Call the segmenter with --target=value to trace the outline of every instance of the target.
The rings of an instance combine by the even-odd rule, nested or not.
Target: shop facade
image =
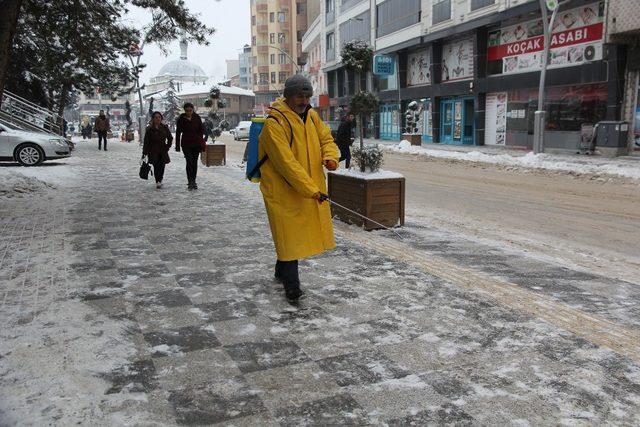
[[[406,105],[413,100],[423,100],[425,115],[422,126],[423,142],[468,145],[497,145],[532,148],[534,112],[537,108],[538,89],[543,47],[542,23],[537,1],[519,6],[415,39],[377,53],[393,56],[397,61],[399,86],[391,88],[381,83],[378,92],[381,103],[380,125],[394,117],[386,115],[389,103],[402,106],[400,117],[403,122]],[[578,146],[582,124],[594,124],[603,120],[619,120],[624,82],[625,48],[605,42],[605,1],[572,0],[560,11],[552,34],[544,109],[548,112],[545,145],[548,149],[571,150]],[[385,139],[397,137],[397,133],[384,133]]]

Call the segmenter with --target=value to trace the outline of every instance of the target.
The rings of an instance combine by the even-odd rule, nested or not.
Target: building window
[[[326,35],[326,59],[327,61],[331,61],[335,59],[335,36],[333,32]]]
[[[377,37],[381,37],[392,33],[416,24],[421,21],[421,0],[388,0],[377,5],[377,24],[376,22]]]
[[[252,25],[256,25],[256,17],[254,14],[251,18]]]
[[[274,44],[275,42],[275,33],[270,33],[269,37],[270,43],[270,44]]]
[[[341,46],[352,40],[360,40],[369,41],[371,37],[370,33],[371,29],[370,20],[370,12],[367,11],[359,15],[340,24],[340,38]]]
[[[273,65],[275,64],[275,54],[270,54],[270,64]]]
[[[256,40],[257,40],[256,36],[253,36],[252,39],[252,45],[256,46],[254,45],[256,45]]]
[[[297,31],[297,41],[300,42],[301,42],[305,32],[303,31]]]
[[[325,24],[328,25],[334,22],[335,20],[335,0],[325,0]]]
[[[279,72],[278,81],[280,83],[284,83],[286,81],[287,77],[287,73],[285,72]]]
[[[286,16],[284,12],[278,12],[278,22],[283,23],[286,21]]]
[[[278,33],[278,43],[282,44],[285,43],[285,34],[283,33]]]
[[[286,55],[282,53],[280,53],[279,56],[279,64],[285,64],[287,61]]]
[[[475,10],[489,6],[495,4],[495,0],[471,0],[471,11],[475,11]]]
[[[276,83],[276,72],[271,72],[271,83]]]
[[[298,15],[305,14],[306,12],[306,4],[302,3],[296,3],[296,12]]]
[[[342,0],[340,12],[344,12],[357,4],[362,2],[364,0]]]
[[[260,85],[264,85],[268,84],[269,78],[269,77],[268,73],[260,73],[260,78],[259,83]]]
[[[432,11],[432,25],[451,19],[451,0],[434,0]]]
[[[269,21],[272,23],[276,22],[275,21],[275,14],[274,12],[270,12],[269,17]]]

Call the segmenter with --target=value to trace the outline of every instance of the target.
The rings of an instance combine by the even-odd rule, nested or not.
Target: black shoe
[[[286,299],[290,302],[297,302],[304,294],[300,287],[294,287],[286,289],[285,288],[285,293]]]
[[[197,190],[198,188],[197,183],[194,182],[192,186],[194,190]]]

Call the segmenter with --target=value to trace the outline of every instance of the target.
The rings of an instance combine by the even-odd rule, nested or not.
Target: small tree
[[[373,53],[373,49],[365,42],[361,40],[355,40],[346,43],[343,47],[341,52],[342,62],[346,68],[354,71],[356,76],[355,86],[356,94],[351,100],[350,107],[350,112],[356,115],[360,141],[360,150],[363,150],[364,145],[363,138],[363,118],[377,110],[378,100],[374,95],[361,89],[360,85],[362,73],[366,73],[369,69],[371,64]]]
[[[171,129],[174,129],[176,120],[180,113],[180,101],[176,94],[175,90],[175,86],[173,80],[169,81],[169,86],[165,94],[164,99],[165,108],[166,108],[164,113],[165,121],[170,124]]]
[[[361,91],[352,97],[350,103],[350,113],[355,114],[358,121],[360,144],[359,152],[364,152],[363,132],[363,128],[362,126],[363,120],[378,110],[378,99],[373,93]],[[361,171],[364,172],[364,164],[361,164]]]
[[[416,101],[413,101],[408,104],[407,109],[405,116],[405,132],[409,134],[413,134],[415,135],[419,133],[419,125],[421,124],[422,118],[423,106]]]

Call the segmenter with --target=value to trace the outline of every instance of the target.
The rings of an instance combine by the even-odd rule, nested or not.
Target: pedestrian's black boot
[[[187,189],[188,187],[188,190],[193,190],[194,188],[194,183],[190,181],[188,183]]]
[[[192,185],[193,189],[196,190],[198,189],[197,183],[194,181]]]
[[[275,279],[282,283],[283,282],[282,271],[282,263],[281,261],[277,261],[275,268],[275,273],[274,275]]]
[[[280,261],[280,280],[282,281],[285,291],[285,295],[288,301],[293,302],[297,301],[303,294],[300,288],[300,284],[298,268],[298,260],[292,261]]]

